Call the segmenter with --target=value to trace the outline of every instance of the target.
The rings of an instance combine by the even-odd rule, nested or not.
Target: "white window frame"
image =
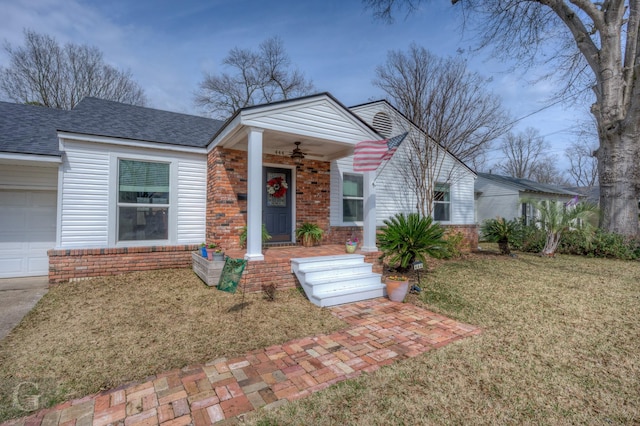
[[[434,185],[433,196],[433,219],[438,222],[443,223],[448,223],[452,221],[452,189],[449,183],[438,182]],[[446,220],[436,219],[436,205],[445,205],[448,210],[448,219]],[[445,192],[437,189],[446,187],[448,195],[449,195],[448,200],[440,201],[436,199],[436,192]]]
[[[340,205],[341,207],[341,220],[344,226],[362,226],[363,222],[362,220],[350,221],[345,221],[344,200],[358,200],[362,203],[361,210],[362,214],[364,214],[364,175],[360,173],[345,172],[341,175],[343,176],[342,180]],[[345,176],[349,176],[359,178],[361,181],[363,194],[361,197],[353,196],[345,196],[344,191]]]
[[[138,247],[175,245],[177,240],[177,212],[178,208],[177,203],[177,186],[176,182],[177,170],[177,162],[162,156],[148,156],[132,154],[116,153],[112,153],[110,157],[110,184],[109,193],[110,205],[108,222],[108,235],[110,246],[115,247]],[[121,204],[119,201],[119,168],[120,160],[128,160],[155,163],[163,163],[169,165],[169,195],[167,204],[150,204],[150,206],[164,207],[168,207],[167,220],[167,239],[145,240],[119,240],[119,206],[140,206],[135,204]]]

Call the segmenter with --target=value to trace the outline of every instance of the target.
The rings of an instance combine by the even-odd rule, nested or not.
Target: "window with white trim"
[[[439,221],[450,221],[451,219],[450,211],[451,207],[450,196],[450,185],[442,183],[436,183],[434,190],[434,199],[433,214],[434,220]]]
[[[343,222],[354,222],[363,221],[363,175],[343,173]]]
[[[118,193],[117,197],[118,241],[131,241],[168,240],[168,220],[170,204],[170,163],[118,159]]]

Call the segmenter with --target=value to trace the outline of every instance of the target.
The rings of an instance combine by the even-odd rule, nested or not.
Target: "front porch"
[[[324,256],[346,255],[344,244],[328,244],[314,247],[293,246],[283,247],[268,247],[263,248],[264,261],[254,261],[248,262],[239,285],[240,290],[251,292],[261,292],[265,287],[274,286],[278,290],[300,287],[295,275],[291,270],[291,258],[306,258]],[[358,249],[355,254],[365,255],[365,262],[373,265],[373,272],[382,273],[382,264],[378,259],[380,252],[363,252]],[[226,251],[226,255],[233,258],[243,258],[246,250],[240,249],[231,249]]]

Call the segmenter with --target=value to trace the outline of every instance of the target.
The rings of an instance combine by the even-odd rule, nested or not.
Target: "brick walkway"
[[[412,357],[462,338],[479,334],[481,329],[460,323],[409,304],[395,303],[383,298],[330,308],[333,314],[347,322],[350,327],[331,334],[305,338],[251,352],[243,357],[231,359],[221,358],[205,364],[167,372],[153,377],[144,382],[131,384],[46,409],[28,417],[11,421],[4,424],[19,425],[86,425],[101,426],[111,424],[126,425],[206,425],[225,420],[234,424],[245,414],[262,407],[276,407],[290,401],[305,397],[338,382],[358,376],[363,372],[371,372],[396,361]]]

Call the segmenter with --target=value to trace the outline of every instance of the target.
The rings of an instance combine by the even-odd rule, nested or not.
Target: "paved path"
[[[384,298],[332,307],[331,312],[349,324],[349,328],[330,334],[293,340],[287,343],[251,352],[245,356],[231,359],[221,358],[202,365],[189,367],[160,374],[147,380],[58,405],[38,412],[32,416],[12,421],[6,424],[29,425],[101,426],[112,424],[128,426],[133,425],[207,425],[226,420],[233,423],[255,409],[275,407],[306,396],[341,381],[356,377],[363,372],[371,372],[391,363],[418,355],[465,337],[480,334],[480,328],[460,323],[409,304],[391,302]]]
[[[7,336],[9,333],[35,305],[46,293],[48,289],[48,276],[40,277],[14,278],[6,278],[0,279],[0,340]]]

